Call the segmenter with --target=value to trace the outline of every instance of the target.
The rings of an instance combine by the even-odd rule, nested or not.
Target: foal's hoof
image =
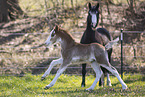
[[[88,91],[93,91],[93,89],[91,88],[89,88],[84,90]]]
[[[41,81],[43,81],[45,78],[46,77],[41,77]]]
[[[46,86],[44,89],[46,90],[50,88],[51,87]]]
[[[128,87],[124,88],[122,88],[123,91],[128,89]]]
[[[128,88],[127,85],[124,85],[122,88],[122,90],[126,90]]]
[[[48,89],[54,85],[50,84],[48,85],[44,88],[45,90]]]
[[[111,84],[107,85],[111,87],[113,85]]]

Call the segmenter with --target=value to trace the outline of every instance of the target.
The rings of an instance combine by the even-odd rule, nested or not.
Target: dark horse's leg
[[[82,80],[81,87],[85,87],[85,81],[86,69],[86,64],[82,64]]]
[[[104,77],[106,72],[107,74],[108,70],[102,67],[101,68],[103,72],[103,73],[99,81],[99,86],[104,86]]]
[[[103,72],[103,73],[99,81],[99,86],[104,86],[104,75],[105,69],[101,67],[101,68]]]

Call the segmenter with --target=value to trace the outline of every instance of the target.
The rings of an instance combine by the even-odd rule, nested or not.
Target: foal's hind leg
[[[111,72],[111,73],[117,77],[120,82],[122,86],[123,91],[124,90],[127,89],[127,86],[124,82],[119,75],[118,71],[112,66],[110,64],[106,65],[102,64],[100,65],[105,68]]]
[[[60,64],[61,64],[63,60],[64,59],[60,58],[56,60],[54,60],[51,62],[49,67],[46,71],[41,78],[41,80],[44,80],[47,75],[49,75],[50,72],[55,65]]]
[[[111,62],[111,58],[112,52],[112,48],[107,51],[108,53],[108,57],[110,64]],[[107,73],[107,84],[108,86],[112,86],[111,83],[111,81],[109,77],[109,73],[107,71],[106,75]]]
[[[95,61],[91,63],[91,65],[94,70],[96,74],[96,78],[91,87],[85,90],[93,90],[96,84],[99,80],[103,73],[99,65],[99,63],[98,65],[96,61]]]

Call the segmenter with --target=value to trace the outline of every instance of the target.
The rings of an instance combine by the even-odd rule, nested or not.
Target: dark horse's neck
[[[91,24],[91,23],[89,19],[89,15],[87,18],[87,26],[86,30],[93,30]]]
[[[87,20],[87,25],[85,33],[86,31],[87,35],[88,33],[90,37],[94,36],[95,34],[95,30],[92,29],[91,22],[89,18],[90,18],[88,15]]]
[[[100,34],[96,31],[97,30],[92,28],[90,19],[88,18],[90,18],[88,15],[87,20],[87,26],[83,36],[82,42],[80,43],[91,43],[96,42],[102,44],[102,42],[100,38]]]

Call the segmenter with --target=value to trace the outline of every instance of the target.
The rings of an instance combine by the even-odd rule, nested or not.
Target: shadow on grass
[[[75,94],[79,93],[77,94],[82,93],[86,93],[88,94],[91,93],[93,94],[96,93],[94,94],[99,93],[99,91],[103,90],[101,89],[94,90],[90,91],[86,91],[85,89],[78,89],[80,90],[76,89],[72,90],[72,88],[66,88],[68,89],[64,88],[65,89],[67,90],[62,90],[62,87],[60,91],[58,87],[56,91],[48,91],[50,90],[46,91],[48,90],[38,93],[41,94],[45,95],[50,94],[62,94],[60,95],[70,94],[71,96],[71,93]],[[105,90],[104,92],[106,92]],[[69,89],[70,89],[70,90],[69,91]]]
[[[145,81],[145,75],[140,76],[142,77],[133,77],[129,76],[125,81],[127,83],[133,83],[137,81]]]
[[[60,90],[58,87],[55,91],[55,88],[53,92],[52,90],[50,91],[48,90],[37,93],[39,94],[46,95],[50,94],[48,95],[62,95],[71,97],[72,96],[78,96],[76,95],[80,96],[81,94],[81,97],[88,97],[88,95],[98,95],[98,96],[110,93],[114,93],[112,94],[117,93],[120,92],[118,91],[122,92],[120,87],[115,87],[115,89],[113,88],[108,87],[104,87],[92,90],[93,91],[87,91],[84,89],[79,89],[81,88],[77,89],[68,88],[66,89],[67,88],[63,88],[67,90],[63,90],[62,86]]]
[[[126,78],[122,80],[127,84],[133,83],[139,81],[143,81],[141,82],[145,81],[145,75],[139,75],[141,76],[137,75],[135,76],[131,75]],[[113,83],[112,86],[117,86],[115,85],[120,84],[120,82],[116,82],[118,83]],[[132,78],[132,76],[133,76],[133,77]]]
[[[66,94],[67,94],[70,93],[68,94],[73,93],[81,93],[82,91],[82,93],[86,91],[84,90],[70,90],[62,91],[64,90],[60,91],[54,91],[48,92],[50,91],[46,92],[42,92],[39,94],[63,94],[61,95]]]

